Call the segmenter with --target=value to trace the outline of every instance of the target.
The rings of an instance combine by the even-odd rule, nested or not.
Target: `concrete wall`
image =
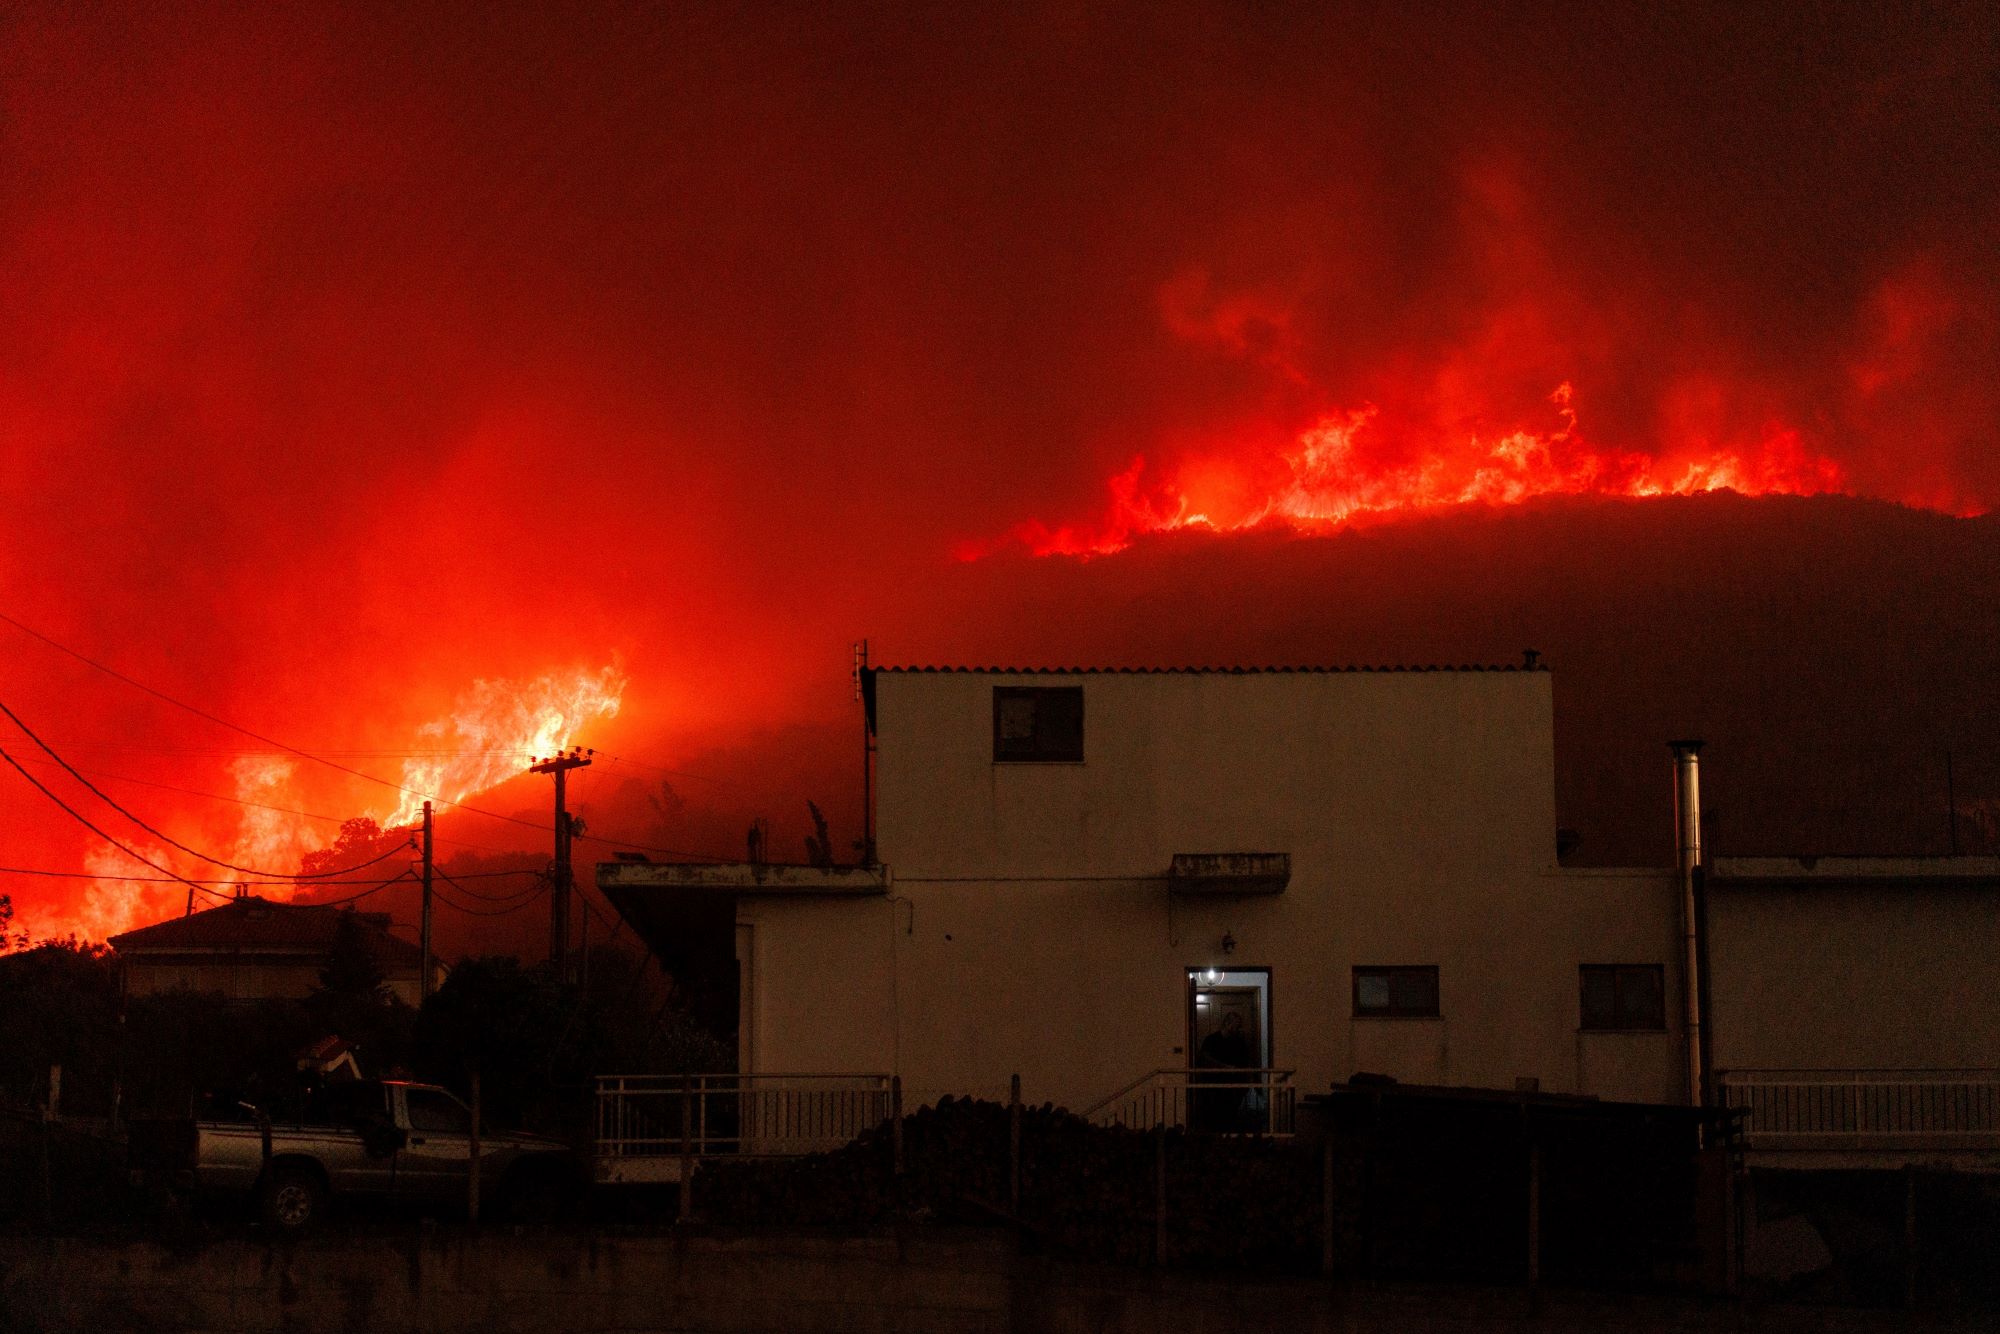
[[[1966,886],[1818,884],[1793,887],[1718,885],[1710,892],[1711,1051],[1716,1069],[1947,1069],[2000,1067],[2000,900],[1990,888]]]
[[[1578,966],[1584,963],[1666,964],[1669,1016],[1677,1016],[1676,889],[1668,872],[1565,872],[1555,867],[1551,678],[1540,672],[1123,675],[878,674],[878,847],[893,882],[885,899],[742,897],[738,919],[752,927],[756,1067],[765,1071],[894,1070],[911,1092],[1003,1093],[1010,1072],[1023,1075],[1025,1097],[1083,1108],[1153,1068],[1186,1066],[1186,968],[1270,968],[1274,1060],[1308,1090],[1365,1070],[1413,1081],[1506,1087],[1531,1076],[1545,1089],[1651,1099],[1681,1096],[1678,1025],[1657,1034],[1580,1034]],[[1079,764],[995,764],[991,747],[994,686],[1081,683],[1085,692],[1085,760]],[[1289,852],[1291,884],[1276,896],[1170,896],[1165,875],[1174,853]],[[1440,970],[1440,1018],[1354,1018],[1350,969],[1371,964],[1436,964]]]

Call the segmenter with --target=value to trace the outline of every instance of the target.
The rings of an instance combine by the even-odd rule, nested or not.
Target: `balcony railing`
[[[1289,1137],[1293,1132],[1294,1089],[1290,1082],[1293,1071],[1267,1068],[1235,1069],[1165,1069],[1152,1070],[1085,1111],[1082,1115],[1095,1124],[1144,1130],[1162,1126],[1202,1133]]]
[[[839,1148],[886,1120],[891,1115],[891,1079],[885,1075],[775,1074],[704,1074],[685,1076],[601,1076],[597,1078],[596,1152],[601,1180],[638,1180],[661,1175],[678,1180],[674,1170],[682,1160],[733,1156],[793,1156]]]
[[[1719,1083],[1726,1106],[1744,1111],[1745,1146],[1753,1150],[1948,1150],[2000,1148],[2000,1070],[1740,1070],[1720,1073]]]

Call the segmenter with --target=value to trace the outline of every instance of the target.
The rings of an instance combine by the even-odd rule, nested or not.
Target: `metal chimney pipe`
[[[1699,739],[1669,742],[1674,764],[1675,798],[1676,863],[1680,881],[1684,953],[1682,975],[1687,1064],[1687,1084],[1690,1105],[1704,1105],[1703,1019],[1700,989],[1700,949],[1695,880],[1702,862],[1700,817],[1699,752],[1703,744]]]

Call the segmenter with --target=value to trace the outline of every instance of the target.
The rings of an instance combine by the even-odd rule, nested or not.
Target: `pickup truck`
[[[352,1081],[328,1085],[313,1095],[294,1117],[279,1119],[244,1104],[244,1119],[182,1122],[170,1133],[135,1134],[132,1141],[133,1175],[140,1180],[165,1168],[175,1182],[200,1194],[253,1194],[264,1222],[284,1232],[302,1232],[321,1220],[331,1198],[344,1196],[384,1198],[433,1207],[463,1208],[468,1198],[471,1152],[471,1111],[443,1087],[398,1081]],[[561,1141],[523,1133],[487,1131],[482,1125],[479,1162],[481,1198],[504,1211],[532,1213],[558,1207],[580,1189],[583,1178],[575,1153]]]

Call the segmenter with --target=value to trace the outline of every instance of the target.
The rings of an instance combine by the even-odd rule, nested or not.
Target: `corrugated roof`
[[[286,904],[248,895],[220,906],[110,937],[112,948],[127,953],[185,950],[243,950],[323,951],[332,947],[344,916],[351,916],[360,928],[372,954],[379,963],[421,965],[420,947],[389,934],[387,914],[354,912],[334,906]]]
[[[1410,664],[1377,665],[1293,666],[1054,667],[917,665],[875,667],[871,670],[894,674],[967,674],[1058,675],[1108,674],[1127,675],[1201,674],[1239,675],[1288,674],[1494,672],[1549,672],[1549,666],[1539,662],[1531,667],[1521,664],[1416,665]]]

